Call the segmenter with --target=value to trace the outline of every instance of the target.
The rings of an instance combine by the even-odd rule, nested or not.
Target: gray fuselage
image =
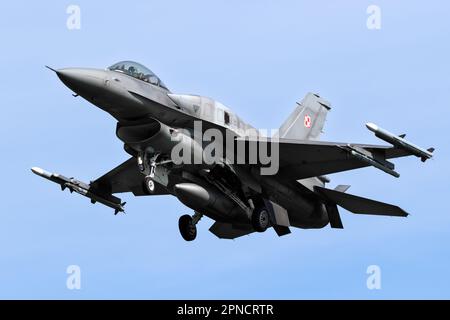
[[[175,95],[163,86],[140,80],[121,72],[110,70],[70,68],[55,71],[62,82],[77,94],[108,113],[118,121],[117,135],[124,142],[126,150],[134,156],[143,151],[155,152],[164,150],[167,156],[167,149],[170,144],[170,136],[173,130],[193,130],[193,119],[201,121],[205,128],[218,128],[237,137],[242,136],[245,130],[259,136],[259,132],[243,121],[234,113],[223,105],[209,98],[192,95]],[[317,201],[312,189],[314,185],[324,186],[320,179],[312,178],[296,184],[287,182],[282,173],[272,176],[263,176],[248,167],[233,168],[241,179],[242,187],[248,192],[262,195],[268,199],[282,205],[289,212],[290,225],[303,228],[320,228],[328,224],[328,217],[322,204]],[[233,221],[244,224],[248,222],[240,208],[224,198],[220,191],[203,179],[199,171],[207,167],[205,165],[179,167],[159,174],[164,177],[163,185],[171,194],[175,195],[184,203],[195,210],[199,210],[218,221]],[[209,190],[213,195],[208,200],[208,204],[202,203],[198,205],[183,200],[180,190],[174,190],[174,185],[181,181],[196,183]],[[226,210],[217,210],[218,206]],[[146,144],[141,143],[145,140]]]

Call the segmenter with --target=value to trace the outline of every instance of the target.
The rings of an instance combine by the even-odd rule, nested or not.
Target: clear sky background
[[[47,1],[33,2],[19,0],[0,2],[1,72],[0,84],[1,108],[0,142],[2,171],[0,225],[0,298],[151,298],[209,299],[232,298],[261,299],[333,298],[450,298],[450,259],[449,158],[450,26],[448,1],[172,1]],[[172,197],[140,197],[124,194],[122,199],[128,202],[126,215],[114,216],[110,208],[90,204],[87,198],[59,191],[58,186],[33,175],[29,168],[36,166],[87,181],[96,178],[128,158],[115,134],[115,122],[112,117],[72,94],[44,65],[56,67],[106,67],[120,60],[135,60],[149,67],[176,93],[194,93],[213,97],[231,108],[248,122],[259,128],[278,128],[300,99],[309,91],[319,93],[334,105],[326,124],[323,140],[380,143],[363,125],[369,121],[408,137],[420,146],[437,148],[435,159],[424,164],[414,157],[396,160],[401,179],[396,179],[373,168],[331,175],[330,187],[340,184],[352,184],[349,192],[399,205],[412,214],[407,218],[357,216],[340,209],[345,229],[294,230],[291,235],[279,239],[272,230],[231,241],[219,240],[207,230],[213,222],[206,217],[198,224],[198,240],[187,244],[178,233],[178,217],[191,211]],[[81,290],[67,290],[66,285],[66,267],[77,264],[81,269]],[[81,7],[81,30],[68,30],[66,9],[72,3]],[[381,30],[368,30],[366,8],[372,4],[381,7]],[[366,269],[370,264],[381,267],[381,290],[368,290]]]

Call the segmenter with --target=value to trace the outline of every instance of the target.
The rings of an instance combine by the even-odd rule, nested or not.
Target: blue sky
[[[2,203],[0,230],[0,298],[99,298],[204,299],[237,298],[256,299],[369,298],[450,298],[450,237],[448,147],[450,72],[450,29],[448,1],[411,2],[407,1],[130,1],[124,3],[92,1],[48,1],[36,3],[19,0],[0,3],[0,28],[2,71],[0,90],[2,116],[1,133]],[[212,97],[230,107],[248,122],[259,128],[277,128],[308,91],[318,92],[333,104],[325,129],[324,140],[379,143],[363,126],[369,120],[395,132],[404,133],[417,144],[437,148],[435,159],[424,164],[413,157],[396,161],[401,178],[395,179],[372,168],[333,175],[331,185],[352,184],[350,192],[400,205],[412,215],[405,219],[353,215],[341,209],[345,229],[295,230],[288,237],[278,238],[272,230],[233,241],[219,240],[207,231],[212,222],[207,218],[201,221],[197,241],[187,244],[178,234],[178,216],[191,212],[173,197],[135,198],[125,193],[127,214],[114,216],[109,208],[91,204],[85,198],[60,192],[57,186],[38,178],[28,169],[37,166],[88,181],[97,177],[128,158],[115,134],[115,123],[112,117],[71,94],[44,65],[56,67],[104,67],[125,59],[138,61],[154,70],[175,93],[195,93]],[[66,267],[74,264],[81,267],[81,290],[67,290],[66,285]],[[381,267],[382,290],[368,290],[366,268],[373,264]],[[68,30],[66,9],[72,3],[81,7],[81,30]],[[381,8],[381,30],[368,30],[366,9],[373,3]]]

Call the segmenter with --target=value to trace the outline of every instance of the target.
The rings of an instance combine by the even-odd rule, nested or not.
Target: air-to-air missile
[[[374,159],[373,157],[369,156],[353,147],[349,147],[353,149],[350,151],[351,155],[363,162],[367,163],[367,164],[385,172],[397,178],[401,177],[400,176],[399,172],[394,171],[394,164],[390,162],[386,161],[380,162]]]
[[[95,203],[98,202],[115,210],[115,215],[119,212],[124,212],[124,207],[125,203],[122,203],[120,199],[114,196],[110,195],[101,195],[95,192],[90,185],[72,178],[68,178],[64,176],[59,174],[51,173],[38,167],[34,167],[30,170],[37,175],[56,183],[60,185],[63,191],[67,188],[71,193],[74,191],[79,194],[88,198],[91,199],[91,203]]]
[[[434,148],[430,148],[426,150],[415,145],[408,141],[404,139],[405,135],[400,135],[398,136],[386,130],[381,128],[375,124],[371,123],[366,123],[366,127],[371,131],[379,138],[399,148],[405,149],[421,159],[423,162],[428,159],[432,158],[433,154]]]

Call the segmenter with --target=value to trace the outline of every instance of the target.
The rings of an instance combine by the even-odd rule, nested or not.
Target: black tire
[[[179,227],[180,233],[184,240],[189,241],[193,241],[196,237],[197,233],[197,229],[195,224],[192,221],[192,217],[188,215],[184,215],[179,218]]]
[[[267,229],[270,225],[270,219],[268,210],[264,207],[258,207],[260,208],[255,208],[252,215],[252,224],[255,231],[259,232],[263,232],[267,230]]]
[[[144,180],[144,184],[146,191],[150,194],[154,194],[156,189],[156,184],[153,179],[148,176],[146,176]]]

